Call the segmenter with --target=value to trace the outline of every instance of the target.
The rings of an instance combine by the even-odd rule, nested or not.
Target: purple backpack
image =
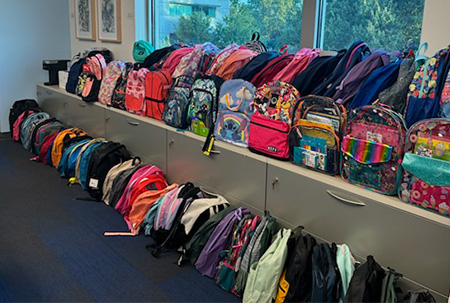
[[[245,216],[250,214],[249,210],[241,207],[233,211],[223,218],[214,230],[199,256],[195,264],[195,266],[199,272],[211,278],[215,277],[217,270],[217,266],[220,260],[220,254],[226,247],[232,234],[233,229]]]

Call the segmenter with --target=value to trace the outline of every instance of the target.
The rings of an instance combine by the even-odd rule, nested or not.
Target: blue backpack
[[[83,190],[87,190],[87,179],[89,163],[91,158],[94,151],[103,144],[106,142],[96,142],[88,147],[83,153],[79,155],[81,157],[78,169],[79,171],[79,180],[78,180]]]
[[[90,139],[87,139],[80,141],[73,144],[66,148],[63,153],[61,159],[57,168],[57,170],[63,178],[67,177],[71,177],[74,176],[76,160],[78,155],[81,150],[82,147],[90,141]]]
[[[328,244],[324,243],[318,245],[313,248],[312,261],[312,281],[311,302],[338,302],[339,297],[338,284],[340,280],[340,275],[335,265],[335,255],[333,258],[332,252]]]

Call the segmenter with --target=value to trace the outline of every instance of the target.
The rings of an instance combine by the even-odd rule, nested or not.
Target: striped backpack
[[[408,130],[404,151],[405,155],[402,164],[404,170],[398,194],[402,201],[418,205],[430,210],[437,211],[443,215],[449,216],[450,198],[450,119],[439,118],[418,121]]]
[[[28,116],[23,122],[21,126],[20,133],[20,139],[23,146],[26,150],[30,150],[31,144],[31,140],[33,132],[36,126],[42,121],[50,119],[50,115],[44,112],[37,112],[39,113],[34,113]]]
[[[111,61],[107,66],[102,80],[98,97],[99,102],[105,105],[111,105],[111,99],[118,80],[125,68],[125,62],[119,60]]]
[[[246,48],[248,49],[256,52],[259,53],[267,52],[267,49],[265,45],[260,40],[260,36],[259,32],[254,32],[250,41],[248,41],[245,45]]]
[[[403,119],[398,114],[391,110],[380,106],[363,106],[352,111],[344,132],[341,147],[341,165],[340,170],[342,178],[348,182],[383,194],[392,195],[397,194],[398,185],[402,175],[401,161],[403,157],[403,148],[406,136],[406,129]]]
[[[125,107],[127,111],[136,114],[141,115],[145,115],[146,111],[145,94],[145,82],[146,76],[150,71],[146,68],[142,68],[138,70],[133,70],[129,73],[127,81],[125,101]]]
[[[215,137],[219,140],[235,144],[243,147],[247,147],[248,141],[250,123],[250,119],[254,112],[253,101],[256,89],[252,83],[239,79],[233,79],[224,82],[220,90],[219,109],[217,119],[215,126]]]
[[[126,92],[127,83],[129,74],[133,69],[133,65],[131,62],[127,62],[121,74],[117,80],[116,85],[113,91],[111,99],[111,106],[122,110],[126,110],[125,102]]]

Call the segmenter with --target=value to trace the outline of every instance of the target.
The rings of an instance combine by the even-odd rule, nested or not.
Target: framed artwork
[[[98,32],[99,40],[111,42],[121,42],[121,0],[97,0],[98,22]]]
[[[96,40],[96,35],[95,12],[95,4],[94,0],[75,0],[75,22],[76,38],[84,40]]]

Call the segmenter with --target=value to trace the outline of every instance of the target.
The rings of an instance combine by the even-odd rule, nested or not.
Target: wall
[[[121,0],[121,12],[122,34],[122,43],[104,42],[97,39],[96,41],[80,40],[76,38],[74,13],[75,5],[74,0],[68,0],[70,19],[70,32],[71,48],[72,56],[83,50],[93,47],[104,47],[109,49],[114,53],[114,58],[128,61],[132,61],[132,52],[133,44],[135,41],[135,0]]]
[[[429,46],[427,54],[431,56],[438,50],[447,46],[450,42],[450,31],[448,31],[448,14],[450,11],[450,0],[426,0],[425,2],[423,22],[422,31],[421,42],[428,42]]]
[[[10,107],[15,100],[27,98],[36,99],[36,82],[43,82],[48,81],[48,72],[42,69],[42,61],[46,59],[70,59],[70,48],[68,6],[67,1],[55,0],[2,0],[0,14],[0,35],[1,39],[0,60],[2,67],[0,74],[0,132],[9,132],[8,116]]]

